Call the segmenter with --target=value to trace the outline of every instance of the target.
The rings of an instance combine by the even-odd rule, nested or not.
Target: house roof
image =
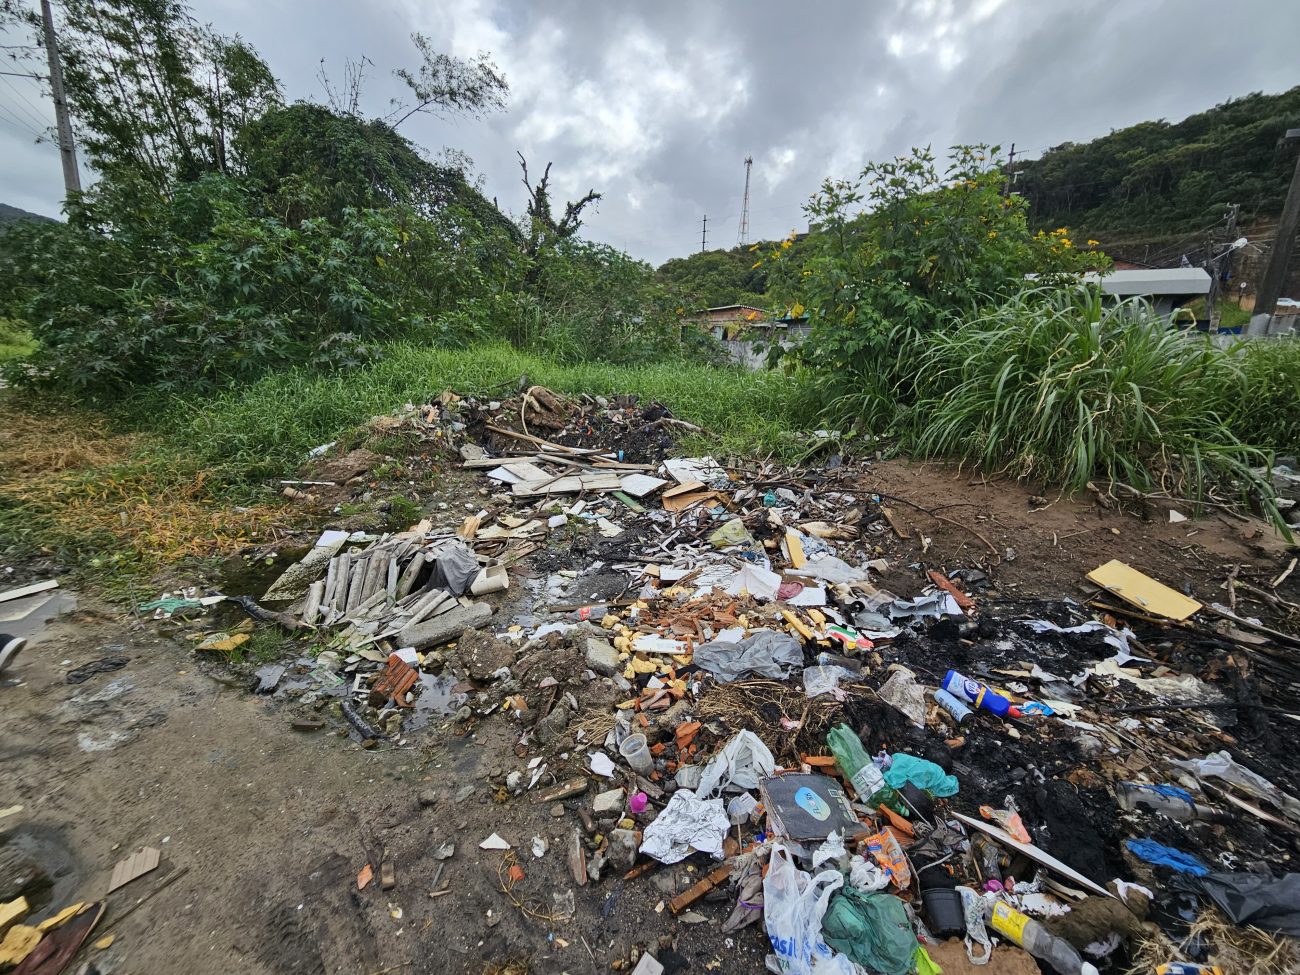
[[[1187,296],[1208,294],[1211,282],[1210,275],[1202,268],[1183,268],[1114,270],[1100,276],[1095,273],[1085,274],[1083,279],[1091,283],[1099,282],[1103,293],[1122,297],[1142,295],[1168,295]]]

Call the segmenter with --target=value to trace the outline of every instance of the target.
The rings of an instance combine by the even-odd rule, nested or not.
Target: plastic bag
[[[853,966],[842,956],[838,955],[822,940],[822,923],[831,897],[845,882],[839,870],[827,870],[814,877],[798,869],[786,848],[778,844],[773,846],[768,872],[763,882],[764,922],[775,958],[776,970],[787,975],[813,975],[816,964],[817,975],[827,972],[853,973]]]
[[[972,888],[958,885],[957,890],[961,896],[966,925],[965,948],[969,960],[973,965],[980,966],[987,964],[991,956],[992,944],[984,924],[985,906],[985,899]],[[983,945],[984,949],[983,954],[976,954],[975,944]]]
[[[752,732],[744,730],[735,735],[720,752],[712,758],[704,768],[695,791],[701,798],[721,793],[729,788],[736,792],[756,789],[760,779],[772,775],[775,769],[775,758],[760,738]]]
[[[906,668],[898,667],[878,692],[881,699],[901,712],[917,727],[925,727],[926,707],[923,688],[917,685],[914,673]]]
[[[803,665],[803,650],[801,642],[788,634],[771,630],[759,630],[739,642],[712,641],[698,646],[694,652],[693,663],[711,673],[723,684],[749,674],[775,679],[784,679],[792,669]]]
[[[849,883],[855,888],[864,891],[882,890],[889,885],[890,875],[877,865],[874,860],[870,860],[859,854],[855,854],[850,861]]]
[[[950,797],[959,791],[959,783],[955,776],[944,773],[943,769],[935,763],[904,753],[895,753],[892,757],[892,763],[884,775],[886,783],[896,789],[902,789],[906,784],[910,783],[938,798]]]
[[[825,914],[822,926],[823,934],[829,946],[844,953],[854,962],[872,971],[893,975],[907,975],[914,970],[919,944],[910,924],[904,904],[900,899],[890,894],[865,892],[850,888],[836,893]]]

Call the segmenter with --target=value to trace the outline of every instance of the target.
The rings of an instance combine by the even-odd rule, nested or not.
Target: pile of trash
[[[451,526],[425,520],[396,535],[328,532],[247,611],[290,629],[312,629],[330,648],[298,663],[300,702],[338,708],[367,746],[416,732],[422,700],[436,700],[446,727],[463,730],[492,718],[511,722],[518,764],[501,785],[504,800],[564,805],[576,818],[565,856],[575,886],[637,877],[690,859],[699,878],[665,904],[673,917],[724,898],[727,935],[752,925],[766,932],[774,972],[934,972],[955,959],[977,966],[1024,951],[1061,975],[1103,970],[1191,971],[1258,938],[1270,945],[1266,971],[1300,966],[1300,875],[1286,869],[1300,835],[1299,765],[1280,736],[1293,740],[1300,640],[1218,604],[1204,605],[1115,560],[1088,574],[1089,600],[1018,603],[995,589],[996,551],[972,566],[892,565],[879,542],[897,532],[889,501],[864,488],[861,470],[837,457],[811,469],[662,456],[684,424],[657,404],[567,399],[535,386],[513,401],[484,403],[447,395],[395,418],[443,444],[489,488],[482,505]],[[293,668],[281,667],[262,690],[276,693]],[[494,833],[482,848],[510,854],[512,844]],[[646,954],[635,971],[662,971]]]

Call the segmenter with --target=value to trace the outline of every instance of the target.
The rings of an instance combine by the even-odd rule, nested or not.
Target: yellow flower
[[[791,248],[792,243],[789,239],[782,242],[781,247],[783,250]]]
[[[997,231],[989,231],[987,235],[988,239],[995,239],[998,235]]]
[[[1064,227],[1061,227],[1052,232],[1057,236],[1063,236],[1068,233],[1068,229]]]
[[[1068,238],[1064,237],[1062,239],[1062,243],[1064,247],[1069,248],[1073,246],[1071,241]]]
[[[757,251],[760,245],[756,243],[748,248],[749,252]]]
[[[1090,239],[1086,242],[1089,247],[1093,247],[1098,246],[1100,242],[1098,240]]]
[[[802,276],[807,277],[807,276],[811,276],[812,272],[809,270],[805,270],[802,272]]]
[[[757,261],[752,265],[751,264],[751,269],[755,269],[761,266],[762,261],[761,259]]]

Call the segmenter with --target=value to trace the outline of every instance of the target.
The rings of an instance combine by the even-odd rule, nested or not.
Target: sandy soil
[[[561,851],[578,823],[575,802],[560,810],[527,796],[496,802],[491,779],[518,765],[511,725],[490,719],[462,738],[444,731],[411,737],[409,746],[364,750],[336,729],[294,732],[287,708],[247,693],[247,676],[197,656],[189,643],[151,621],[123,619],[113,608],[83,596],[77,609],[41,628],[0,688],[0,807],[21,803],[23,810],[0,821],[0,831],[62,871],[44,914],[72,900],[102,897],[114,862],[142,844],[163,850],[164,867],[112,894],[106,922],[117,937],[109,950],[84,952],[101,973],[295,973],[478,972],[514,962],[537,972],[606,972],[636,944],[690,963],[689,971],[758,972],[767,946],[759,925],[728,939],[716,927],[732,908],[729,896],[696,906],[706,923],[687,925],[655,907],[694,880],[682,866],[577,889],[575,918],[552,921],[552,894],[573,889]],[[1234,564],[1241,579],[1271,579],[1290,561],[1286,544],[1266,531],[1229,515],[1170,525],[1165,514],[1107,510],[1089,499],[1034,502],[1030,487],[979,479],[945,468],[891,462],[874,465],[862,488],[891,496],[910,540],[883,534],[873,540],[893,563],[900,593],[920,585],[907,564],[923,556],[929,566],[990,568],[996,588],[1019,598],[1079,596],[1084,572],[1117,557],[1205,601],[1226,598],[1218,589]],[[527,877],[514,889],[516,904],[500,889],[501,854],[481,852],[477,843],[495,831],[514,844]],[[381,851],[396,866],[396,888],[357,890],[356,875],[370,853]],[[67,669],[112,655],[128,657],[125,667],[66,684]],[[430,897],[440,863],[432,854],[448,839],[457,845],[437,882],[451,893]],[[179,870],[186,871],[118,923],[113,920]],[[533,835],[546,838],[551,850],[539,861],[529,852]],[[1300,573],[1279,592],[1300,602]]]

